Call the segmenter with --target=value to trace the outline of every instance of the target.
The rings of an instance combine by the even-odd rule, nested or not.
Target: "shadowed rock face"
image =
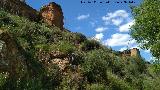
[[[31,20],[35,20],[34,21],[38,20],[38,12],[34,9],[28,5],[26,3],[25,5],[25,0],[0,0],[0,8],[2,8],[11,13],[14,14],[28,18]]]
[[[3,72],[9,72],[9,74],[11,77],[18,76],[18,73],[21,72],[25,73],[26,70],[29,70],[30,72],[34,72],[34,76],[35,75],[39,72],[41,71],[37,71],[37,70],[42,68],[43,69],[39,63],[38,63],[31,61],[32,59],[32,57],[27,57],[29,56],[27,52],[23,49],[16,40],[16,39],[11,33],[7,32],[4,31],[6,30],[1,30],[0,28],[0,40],[4,42],[4,47],[2,47],[2,51],[0,53],[0,73]],[[38,69],[36,68],[34,69],[32,68],[33,64],[36,65],[34,64],[38,65]]]
[[[20,49],[19,51],[18,45],[12,36],[7,32],[2,32],[2,30],[0,30],[1,34],[0,32],[0,41],[1,39],[4,43],[5,41],[5,44],[3,48],[1,54],[0,52],[1,56],[1,58],[0,62],[1,60],[0,68],[0,72],[4,72],[2,71],[6,72],[6,71],[10,73],[11,76],[15,76],[13,75],[17,74],[17,66],[23,66],[24,63],[21,61],[25,60],[23,59],[23,55],[21,54],[20,53]]]
[[[42,8],[40,11],[40,15],[43,21],[47,23],[52,26],[54,26],[54,25],[60,28],[61,29],[63,29],[63,24],[64,26],[63,20],[64,16],[63,18],[63,13],[60,5],[57,4],[53,2],[52,3],[48,3],[50,4],[43,7]]]

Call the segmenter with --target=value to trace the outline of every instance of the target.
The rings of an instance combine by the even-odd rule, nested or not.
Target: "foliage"
[[[81,50],[83,51],[87,51],[96,49],[100,48],[100,45],[98,41],[94,40],[85,40],[81,45]]]
[[[87,80],[92,83],[94,82],[98,82],[101,83],[105,82],[106,78],[106,72],[108,67],[107,67],[109,64],[107,60],[108,60],[112,59],[102,50],[93,50],[95,51],[91,51],[86,54],[84,62],[82,65],[82,68],[84,73],[87,77]]]
[[[0,29],[5,30],[11,34],[16,41],[18,45],[22,47],[23,54],[27,57],[27,63],[22,60],[16,63],[16,73],[14,73],[15,77],[11,76],[9,70],[0,74],[0,89],[5,90],[24,90],[22,89],[29,90],[151,90],[151,89],[155,90],[159,89],[160,85],[159,73],[159,67],[157,66],[158,62],[156,61],[152,64],[146,63],[144,59],[140,57],[122,57],[120,52],[115,51],[107,47],[102,45],[98,42],[94,40],[90,40],[86,38],[83,34],[79,33],[73,33],[66,30],[61,30],[58,28],[53,26],[49,26],[44,23],[31,21],[26,18],[13,15],[2,10],[0,10]],[[49,56],[51,51],[58,51],[63,52],[59,54],[65,54],[65,57],[60,57],[62,58],[56,57],[56,58],[64,60],[65,58],[69,59],[69,63],[65,69],[61,70],[57,64],[55,65],[52,59],[55,59]],[[141,40],[148,41],[151,39],[146,39],[142,37],[142,39],[138,37],[138,33],[139,29],[135,29],[136,25],[132,27],[133,31],[132,34],[141,44]],[[136,13],[135,17],[139,18],[139,17],[144,19],[138,12],[139,8],[135,8]],[[38,57],[39,52],[44,58],[43,62],[38,62],[40,61]],[[147,35],[142,30],[143,34],[141,35]],[[147,37],[151,38],[151,36],[143,36]],[[147,46],[144,48],[148,48],[151,46]],[[154,42],[153,45],[155,44],[159,43]],[[48,57],[44,55],[47,53]],[[18,56],[14,58],[17,60]],[[158,40],[155,37],[154,40]],[[155,50],[152,47],[151,50]],[[147,3],[147,0],[144,2]],[[140,20],[138,19],[136,22]],[[22,62],[24,62],[22,66]],[[38,71],[38,73],[34,71]],[[138,23],[142,24],[141,22]],[[0,67],[1,69],[1,62]],[[19,56],[20,57],[24,56]]]
[[[105,85],[101,84],[92,84],[90,85],[88,84],[86,89],[89,90],[105,90],[105,88],[106,90]]]
[[[133,8],[132,10],[135,21],[135,23],[132,27],[131,34],[134,39],[138,41],[137,42],[141,44],[142,48],[146,49],[150,49],[153,55],[154,56],[158,58],[160,58],[160,18],[159,13],[160,15],[160,9],[159,11],[160,7],[160,1],[158,0],[144,0],[142,4],[139,6]]]
[[[62,42],[59,42],[55,44],[51,45],[51,50],[60,51],[66,53],[64,54],[69,54],[73,53],[76,49],[74,45],[70,43],[65,41],[60,41]]]
[[[0,77],[0,88],[2,88],[2,87],[5,83],[6,81],[7,76],[8,78],[7,72],[6,74],[4,73],[2,74],[1,72]]]

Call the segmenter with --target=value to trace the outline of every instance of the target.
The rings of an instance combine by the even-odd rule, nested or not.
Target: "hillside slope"
[[[67,30],[62,30],[55,26],[51,26],[46,23],[39,21],[33,21],[27,18],[16,15],[10,13],[5,10],[1,9],[0,12],[0,40],[2,47],[0,50],[0,89],[5,90],[68,90],[107,90],[152,90],[156,90],[160,88],[159,83],[160,79],[157,74],[153,72],[152,65],[147,63],[140,57],[122,57],[118,52],[106,47],[102,45],[98,42],[94,40],[90,40],[80,33],[74,33]]]

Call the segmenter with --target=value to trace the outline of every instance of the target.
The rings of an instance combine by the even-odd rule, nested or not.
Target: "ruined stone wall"
[[[134,48],[130,50],[131,52],[131,56],[140,56],[140,54],[139,49],[135,48]]]
[[[121,52],[122,57],[131,56],[140,56],[140,52],[139,49],[135,48],[129,50],[125,50]]]
[[[2,8],[11,13],[14,14],[21,16],[26,17],[32,20],[37,20],[38,18],[38,12],[34,9],[25,3],[20,1],[21,0],[0,0],[0,8]]]
[[[131,56],[131,54],[130,50],[125,50],[121,52],[122,57]]]

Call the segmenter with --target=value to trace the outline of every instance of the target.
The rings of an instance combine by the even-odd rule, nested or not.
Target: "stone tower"
[[[45,23],[47,23],[52,26],[56,26],[60,28],[62,31],[64,23],[63,21],[63,17],[64,18],[62,10],[60,5],[56,4],[55,2],[51,2],[51,3],[48,4],[50,5],[43,6],[40,11],[40,15],[42,19]]]
[[[139,49],[135,48],[134,48],[130,50],[131,52],[131,56],[140,56],[140,52]]]
[[[140,56],[140,52],[139,49],[135,48],[131,49],[130,49],[122,51],[121,54],[124,58],[125,57],[128,56],[126,57],[130,56],[128,57],[133,56],[138,56],[139,57]]]

